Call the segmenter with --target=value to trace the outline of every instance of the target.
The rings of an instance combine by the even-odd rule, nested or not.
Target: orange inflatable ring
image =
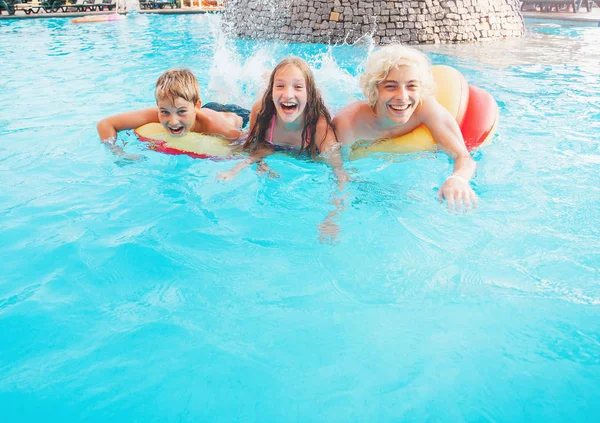
[[[125,16],[117,13],[111,13],[113,14],[90,15],[85,16],[72,19],[72,23],[83,23],[102,22],[106,22],[119,21],[125,19]]]
[[[178,155],[187,155],[194,158],[211,159],[220,159],[231,158],[235,154],[232,150],[230,141],[219,137],[196,133],[189,133],[180,137],[175,137],[169,134],[160,123],[150,123],[135,129],[135,133],[141,141],[148,142],[151,144],[151,149],[167,154]]]
[[[463,75],[457,70],[448,66],[438,65],[432,67],[433,76],[437,87],[435,96],[439,103],[448,110],[457,121],[461,130],[467,149],[471,150],[489,144],[495,132],[499,118],[498,107],[492,96],[483,89],[473,86],[469,86]],[[429,131],[423,124],[413,131],[405,135],[395,138],[372,141],[359,141],[351,147],[350,159],[358,159],[377,152],[392,153],[411,153],[423,151],[436,151],[436,142]]]

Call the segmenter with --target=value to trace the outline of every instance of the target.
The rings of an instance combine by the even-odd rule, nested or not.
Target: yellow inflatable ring
[[[496,129],[498,118],[498,107],[491,95],[480,88],[469,86],[463,75],[457,70],[451,67],[442,65],[431,66],[436,88],[435,96],[439,103],[450,112],[460,126],[466,145],[469,150],[489,143]],[[436,143],[430,132],[423,124],[413,131],[400,137],[370,141],[359,141],[352,146],[350,154],[350,160],[366,157],[372,153],[413,153],[423,151],[436,151]]]
[[[220,137],[196,133],[189,133],[181,137],[175,137],[169,134],[160,123],[150,123],[137,128],[135,132],[140,140],[151,143],[151,149],[168,154],[178,155],[182,154],[197,158],[202,158],[219,159],[232,157],[234,154],[232,150],[230,141]]]

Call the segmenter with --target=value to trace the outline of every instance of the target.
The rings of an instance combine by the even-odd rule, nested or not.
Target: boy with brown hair
[[[160,123],[168,134],[174,137],[181,137],[191,132],[220,136],[233,141],[242,136],[241,128],[246,117],[242,114],[216,111],[206,107],[202,108],[199,84],[197,79],[192,72],[186,69],[169,69],[158,78],[155,89],[156,107],[127,112],[105,118],[98,123],[97,128],[100,138],[110,149],[114,153],[123,158],[138,158],[127,154],[116,143],[117,132],[124,130],[133,129],[149,123]]]

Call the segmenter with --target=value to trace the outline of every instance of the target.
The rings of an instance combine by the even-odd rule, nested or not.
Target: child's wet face
[[[171,136],[182,136],[192,131],[196,120],[196,115],[195,104],[182,98],[177,97],[174,101],[168,98],[160,99],[157,100],[157,105],[159,109],[159,121]]]
[[[291,65],[287,65],[276,72],[274,79],[272,98],[279,118],[285,122],[291,123],[302,117],[307,103],[307,92],[306,81],[303,73],[297,66]]]
[[[418,69],[414,66],[403,65],[392,68],[387,76],[378,86],[378,90],[379,98],[376,105],[376,111],[378,116],[385,116],[397,124],[406,124],[420,103],[421,97],[421,84]]]

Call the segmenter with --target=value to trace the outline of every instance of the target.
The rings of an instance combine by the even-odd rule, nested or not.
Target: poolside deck
[[[185,8],[179,8],[147,9],[138,11],[138,13],[145,14],[194,14],[217,13],[223,13],[223,8],[218,9],[210,8],[187,7]]]
[[[561,24],[593,26],[600,26],[600,8],[595,5],[589,13],[583,6],[578,13],[564,11],[558,12],[523,11],[521,12],[525,19],[529,21],[550,21]]]
[[[72,18],[93,15],[103,15],[116,13],[113,11],[77,12],[65,12],[47,13],[42,10],[37,14],[31,14],[27,15],[23,10],[17,10],[14,15],[0,14],[0,20],[5,19],[29,19],[52,18],[58,18],[67,17]],[[196,8],[187,7],[185,8],[179,8],[169,9],[171,8],[138,10],[137,13],[144,14],[205,14],[222,13],[223,9],[194,7]],[[127,14],[127,11],[119,11],[118,14]]]
[[[523,16],[528,20],[546,20],[566,24],[578,24],[596,26],[600,26],[600,8],[595,6],[591,12],[587,12],[584,8],[577,13],[567,12],[550,12],[522,11]],[[23,10],[17,10],[15,15],[7,15],[5,11],[0,15],[0,19],[35,19],[42,18],[79,17],[87,15],[99,15],[113,13],[112,11],[84,12],[68,12],[46,13],[42,10],[37,14],[33,14],[27,15]],[[170,9],[171,8],[156,9],[149,9],[139,10],[138,13],[143,14],[194,14],[221,13],[222,9],[191,7]],[[128,12],[117,12],[125,15]]]

